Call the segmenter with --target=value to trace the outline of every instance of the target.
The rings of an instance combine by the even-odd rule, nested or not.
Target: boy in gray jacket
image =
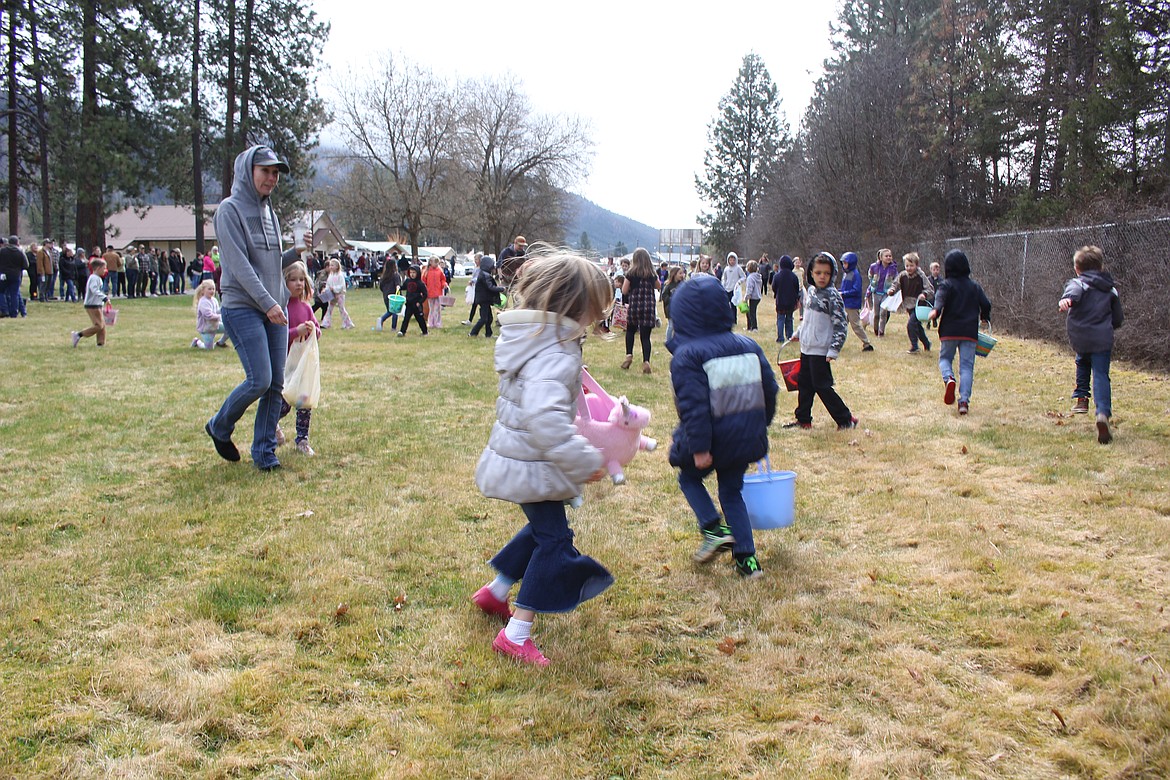
[[[1123,315],[1119,296],[1110,274],[1104,270],[1103,253],[1098,246],[1084,246],[1074,253],[1074,269],[1079,276],[1067,282],[1058,305],[1060,311],[1067,314],[1067,331],[1070,343],[1076,354],[1076,384],[1072,396],[1074,400],[1073,413],[1088,413],[1091,376],[1099,444],[1108,444],[1113,440],[1110,429],[1111,407],[1110,358],[1114,340],[1114,330],[1122,325]]]
[[[803,316],[797,335],[801,347],[800,368],[798,379],[798,401],[793,422],[787,423],[782,427],[808,429],[812,427],[811,409],[814,397],[819,397],[840,430],[855,428],[858,422],[835,390],[831,364],[838,356],[845,343],[847,335],[847,318],[841,293],[832,284],[836,271],[836,259],[827,252],[821,252],[811,261],[808,272],[811,282],[805,289],[802,302]]]

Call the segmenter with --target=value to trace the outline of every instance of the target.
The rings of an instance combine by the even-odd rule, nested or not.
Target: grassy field
[[[357,330],[327,332],[322,342],[323,394],[311,428],[316,459],[282,448],[283,472],[261,475],[248,462],[252,413],[236,432],[244,462],[219,461],[201,428],[242,375],[234,350],[194,351],[190,298],[125,301],[106,348],[69,348],[69,332],[86,324],[79,306],[31,303],[28,320],[0,320],[0,485],[0,777],[543,778],[1162,778],[1170,776],[1170,620],[1170,381],[1114,365],[1116,441],[1097,446],[1091,419],[1068,415],[1073,365],[1066,349],[1007,338],[978,367],[969,418],[943,405],[934,355],[907,355],[901,320],[870,354],[851,337],[836,368],[839,391],[862,421],[857,431],[837,433],[819,404],[813,431],[785,431],[796,396],[784,393],[771,434],[774,465],[797,471],[797,524],[755,537],[766,577],[741,583],[726,558],[701,570],[689,562],[697,531],[664,455],[674,420],[661,330],[657,332],[653,375],[621,371],[622,343],[589,339],[585,358],[603,386],[651,409],[659,451],[638,456],[623,487],[596,483],[572,517],[579,547],[610,566],[617,584],[575,613],[539,619],[536,639],[554,666],[522,669],[489,649],[498,627],[467,602],[491,573],[485,561],[523,522],[518,507],[480,497],[471,478],[494,416],[493,343],[451,326],[426,339],[369,331],[382,302],[374,290],[349,295]],[[773,352],[767,300],[760,341]]]

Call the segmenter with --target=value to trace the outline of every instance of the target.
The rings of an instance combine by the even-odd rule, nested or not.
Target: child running
[[[771,286],[774,295],[777,319],[777,342],[781,343],[792,338],[794,334],[794,313],[800,307],[802,285],[801,278],[795,272],[794,260],[789,255],[783,255],[778,262],[778,269],[772,280]]]
[[[795,420],[785,424],[785,428],[812,429],[811,409],[814,397],[819,397],[840,430],[855,428],[858,422],[835,390],[831,364],[838,356],[847,338],[847,321],[841,294],[832,284],[836,269],[836,260],[829,252],[821,252],[812,259],[807,272],[812,281],[805,289],[802,302],[803,317],[797,335],[801,350],[798,380],[798,402],[795,412]]]
[[[91,322],[91,326],[79,332],[71,332],[71,338],[72,346],[76,348],[81,338],[92,336],[96,337],[97,346],[101,347],[105,346],[106,329],[102,309],[103,305],[110,300],[104,289],[104,281],[108,266],[102,258],[94,258],[90,263],[90,275],[87,281],[83,305],[87,315]]]
[[[865,328],[860,318],[860,310],[864,303],[865,289],[858,266],[859,258],[856,253],[850,251],[843,254],[841,259],[843,267],[841,283],[841,293],[849,325],[854,333],[863,342],[862,351],[873,351],[873,347],[866,333]]]
[[[734,333],[735,317],[722,285],[713,277],[697,275],[677,288],[671,304],[676,317],[674,337],[665,345],[672,354],[670,372],[679,419],[669,457],[670,464],[680,469],[678,479],[680,489],[696,516],[702,541],[692,560],[705,565],[723,551],[732,550],[738,575],[749,579],[762,575],[742,491],[745,469],[768,454],[768,428],[774,416],[778,385],[762,349],[750,338]],[[717,476],[721,517],[702,481],[714,470]]]
[[[198,335],[191,343],[191,348],[212,349],[221,324],[220,305],[215,296],[216,292],[214,280],[207,280],[200,283],[195,291],[193,304],[196,314],[196,327]],[[226,343],[221,341],[221,345],[226,346]]]
[[[504,288],[496,284],[494,272],[495,268],[495,261],[489,256],[483,256],[480,261],[474,288],[473,310],[478,307],[479,317],[468,335],[475,338],[482,328],[487,339],[493,338],[492,325],[495,316],[494,307],[499,303],[501,294],[505,292]]]
[[[564,503],[582,494],[582,484],[599,480],[606,474],[601,453],[576,431],[574,423],[581,383],[583,337],[596,321],[604,317],[612,302],[612,288],[602,269],[577,254],[535,245],[510,295],[519,306],[500,314],[501,332],[495,348],[495,365],[499,378],[498,418],[477,466],[475,481],[484,496],[518,503],[528,522],[489,562],[498,574],[471,597],[480,609],[507,622],[491,644],[496,652],[542,667],[550,663],[530,637],[536,613],[568,612],[612,585],[613,577],[598,561],[575,550]],[[508,592],[516,581],[521,582],[512,614],[508,604]]]
[[[893,295],[897,292],[901,292],[902,300],[902,307],[908,315],[907,334],[910,343],[909,354],[919,353],[919,340],[924,351],[930,352],[931,346],[922,323],[917,317],[916,308],[919,303],[928,303],[933,299],[934,289],[926,274],[920,269],[920,259],[918,253],[910,252],[903,256],[904,269],[897,277],[895,281],[887,291],[887,295]]]
[[[294,341],[302,341],[310,337],[319,338],[321,329],[310,306],[313,295],[307,267],[302,261],[296,261],[284,269],[283,274],[289,296],[287,307],[288,319],[288,349],[291,350]],[[296,414],[296,434],[295,445],[297,450],[307,456],[314,456],[315,452],[309,443],[309,431],[311,420],[311,408],[298,408]],[[280,418],[287,416],[291,410],[291,405],[282,396]],[[281,447],[286,441],[284,433],[278,425],[276,432],[277,445]]]
[[[351,329],[355,327],[345,306],[346,284],[345,276],[341,269],[340,261],[336,258],[331,258],[328,263],[328,275],[325,288],[330,291],[333,296],[328,305],[328,309],[320,327],[327,329],[331,327],[334,312],[340,310],[342,317],[342,329]]]
[[[970,278],[970,262],[963,251],[954,248],[944,258],[946,275],[937,289],[930,321],[938,324],[938,337],[940,342],[939,367],[944,385],[944,403],[950,405],[956,401],[956,387],[953,360],[956,349],[959,354],[958,415],[967,415],[972,391],[977,339],[980,320],[990,322],[991,303],[980,285]]]
[[[420,268],[416,265],[410,265],[406,272],[401,289],[405,298],[402,325],[397,334],[398,337],[404,337],[411,318],[415,319],[420,326],[423,336],[428,336],[428,327],[423,315],[423,304],[427,299],[427,289],[420,276]]]
[[[391,312],[389,296],[397,294],[401,284],[401,276],[394,262],[387,261],[384,265],[379,280],[379,288],[384,300],[386,310],[372,329],[378,332],[382,331],[386,320],[391,319],[392,330],[397,330],[398,324],[398,314]]]
[[[1074,255],[1074,270],[1078,276],[1067,282],[1058,305],[1060,311],[1067,314],[1067,331],[1070,343],[1076,355],[1076,382],[1073,394],[1073,413],[1088,413],[1091,377],[1099,444],[1109,444],[1113,438],[1110,430],[1111,400],[1110,362],[1115,330],[1123,324],[1123,314],[1119,295],[1111,276],[1104,268],[1104,254],[1098,246],[1083,246]]]

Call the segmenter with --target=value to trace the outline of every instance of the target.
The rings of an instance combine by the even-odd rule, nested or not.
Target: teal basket
[[[405,302],[406,300],[404,296],[398,295],[390,295],[387,297],[389,310],[391,314],[398,314],[403,311]]]
[[[924,322],[928,321],[933,310],[932,306],[925,304],[918,304],[915,308],[915,315],[920,322]]]

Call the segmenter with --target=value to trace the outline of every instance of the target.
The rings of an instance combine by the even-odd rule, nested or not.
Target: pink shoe
[[[484,613],[498,617],[506,622],[512,617],[512,612],[508,605],[507,601],[502,601],[496,598],[492,593],[486,584],[473,594],[472,599],[473,603],[481,609]]]
[[[522,646],[512,642],[506,637],[505,629],[501,629],[492,644],[493,650],[501,654],[515,658],[523,662],[542,667],[548,666],[551,662],[539,650],[531,639],[526,639]]]

